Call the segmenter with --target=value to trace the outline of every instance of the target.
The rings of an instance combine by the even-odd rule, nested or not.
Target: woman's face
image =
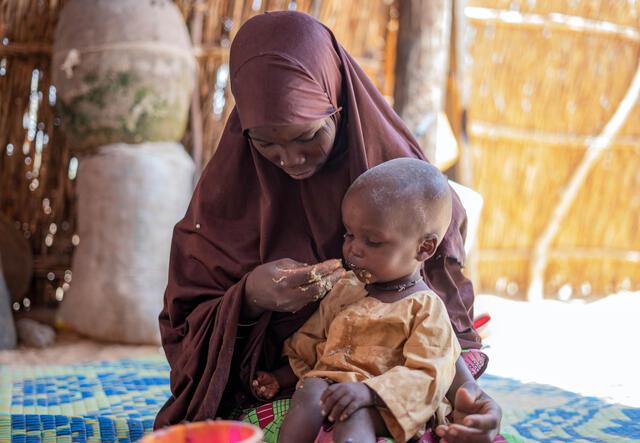
[[[336,126],[331,116],[323,119],[299,124],[280,126],[266,126],[251,128],[247,131],[250,142],[259,153],[294,179],[301,180],[308,178],[320,170],[328,158],[336,136]]]

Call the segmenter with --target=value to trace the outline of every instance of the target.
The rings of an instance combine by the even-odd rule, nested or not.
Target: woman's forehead
[[[253,139],[272,142],[276,142],[280,141],[285,142],[291,141],[304,136],[309,135],[321,128],[325,119],[321,119],[302,123],[289,125],[267,125],[248,129],[247,134]]]

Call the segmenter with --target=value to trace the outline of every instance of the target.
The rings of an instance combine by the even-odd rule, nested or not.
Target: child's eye
[[[369,246],[373,247],[377,247],[383,244],[381,243],[383,242],[379,242],[368,240],[366,240],[366,244]]]

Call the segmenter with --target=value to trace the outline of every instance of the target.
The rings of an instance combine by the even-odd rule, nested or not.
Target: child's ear
[[[423,262],[427,260],[434,255],[437,248],[438,240],[437,234],[426,234],[421,240],[419,245],[416,260]]]

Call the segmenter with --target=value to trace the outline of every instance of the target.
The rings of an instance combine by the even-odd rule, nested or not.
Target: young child
[[[265,399],[270,399],[282,388],[293,385],[300,378],[279,435],[279,442],[313,442],[326,418],[334,424],[333,442],[376,442],[376,436],[392,436],[397,442],[405,442],[423,433],[425,424],[435,413],[440,421],[448,413],[445,395],[453,379],[460,348],[444,305],[437,295],[428,288],[421,276],[421,264],[434,254],[450,223],[452,206],[450,190],[446,179],[437,168],[421,160],[401,158],[389,161],[367,171],[354,181],[343,198],[342,217],[346,231],[343,252],[345,266],[352,271],[335,285],[311,318],[285,342],[284,351],[291,365],[269,373],[259,371],[253,384],[255,391]]]

